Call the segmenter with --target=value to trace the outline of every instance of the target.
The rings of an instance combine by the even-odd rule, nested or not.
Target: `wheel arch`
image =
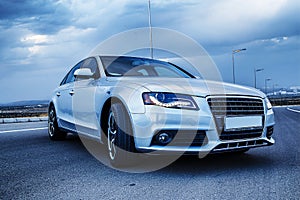
[[[49,112],[51,107],[54,107],[55,110],[55,107],[53,102],[51,102],[53,101],[49,102],[48,109],[48,114]]]
[[[117,97],[113,96],[113,97],[108,98],[103,105],[100,115],[100,125],[101,135],[101,139],[102,141],[102,137],[107,136],[106,134],[108,119],[109,112],[111,105],[115,103],[119,103],[125,108],[127,116],[130,122],[130,124],[132,131],[134,131],[133,127],[132,126],[132,117],[131,117],[129,109],[121,99]],[[135,133],[131,133],[133,134]]]

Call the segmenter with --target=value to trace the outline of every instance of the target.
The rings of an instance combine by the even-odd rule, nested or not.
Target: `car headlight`
[[[191,96],[179,94],[170,93],[154,92],[148,92],[142,94],[145,106],[146,105],[153,105],[169,108],[189,109],[195,110],[199,110],[199,109],[193,98]]]
[[[270,109],[272,109],[272,105],[268,98],[266,96],[265,100],[267,107],[268,111]]]

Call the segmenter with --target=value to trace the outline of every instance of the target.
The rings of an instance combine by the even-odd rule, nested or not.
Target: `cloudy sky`
[[[148,0],[91,0],[87,1],[79,0],[75,1],[69,0],[0,0],[0,67],[1,71],[0,84],[1,95],[0,103],[23,100],[42,99],[48,99],[52,91],[59,83],[68,70],[81,59],[87,56],[96,45],[115,34],[128,30],[148,26]],[[151,0],[152,16],[152,26],[166,28],[182,32],[202,45],[213,59],[222,75],[224,81],[232,82],[232,66],[231,53],[233,49],[246,48],[248,50],[235,54],[236,76],[236,83],[252,86],[254,85],[254,68],[264,68],[263,72],[257,73],[258,87],[264,88],[264,78],[271,78],[269,85],[275,85],[275,87],[286,88],[293,86],[300,86],[300,19],[299,15],[300,7],[300,0],[204,0]]]

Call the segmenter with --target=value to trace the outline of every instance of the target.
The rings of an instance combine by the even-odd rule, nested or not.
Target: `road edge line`
[[[0,131],[0,134],[5,133],[9,133],[20,132],[25,131],[23,132],[27,131],[42,130],[49,128],[47,127],[41,127],[39,128],[22,129],[10,130],[4,131]]]
[[[287,110],[298,113],[300,113],[300,111],[299,110],[295,110],[291,108],[287,108]]]

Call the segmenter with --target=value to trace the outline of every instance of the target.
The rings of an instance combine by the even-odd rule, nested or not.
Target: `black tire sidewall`
[[[114,117],[118,127],[117,129],[116,142],[115,141],[116,149],[116,154],[114,159],[113,161],[110,157],[110,163],[114,166],[116,167],[132,165],[133,155],[135,151],[134,141],[132,133],[132,128],[130,120],[129,115],[125,107],[120,103],[114,103],[114,105],[113,103],[109,112],[113,112]]]
[[[54,130],[53,135],[50,134],[49,129],[48,127],[48,134],[50,139],[53,140],[64,140],[66,138],[67,132],[60,130],[58,126],[57,120],[56,111],[54,107],[55,106],[51,106],[49,110],[48,117],[48,124],[50,120],[50,112],[52,111],[54,112],[55,120],[53,122]]]

